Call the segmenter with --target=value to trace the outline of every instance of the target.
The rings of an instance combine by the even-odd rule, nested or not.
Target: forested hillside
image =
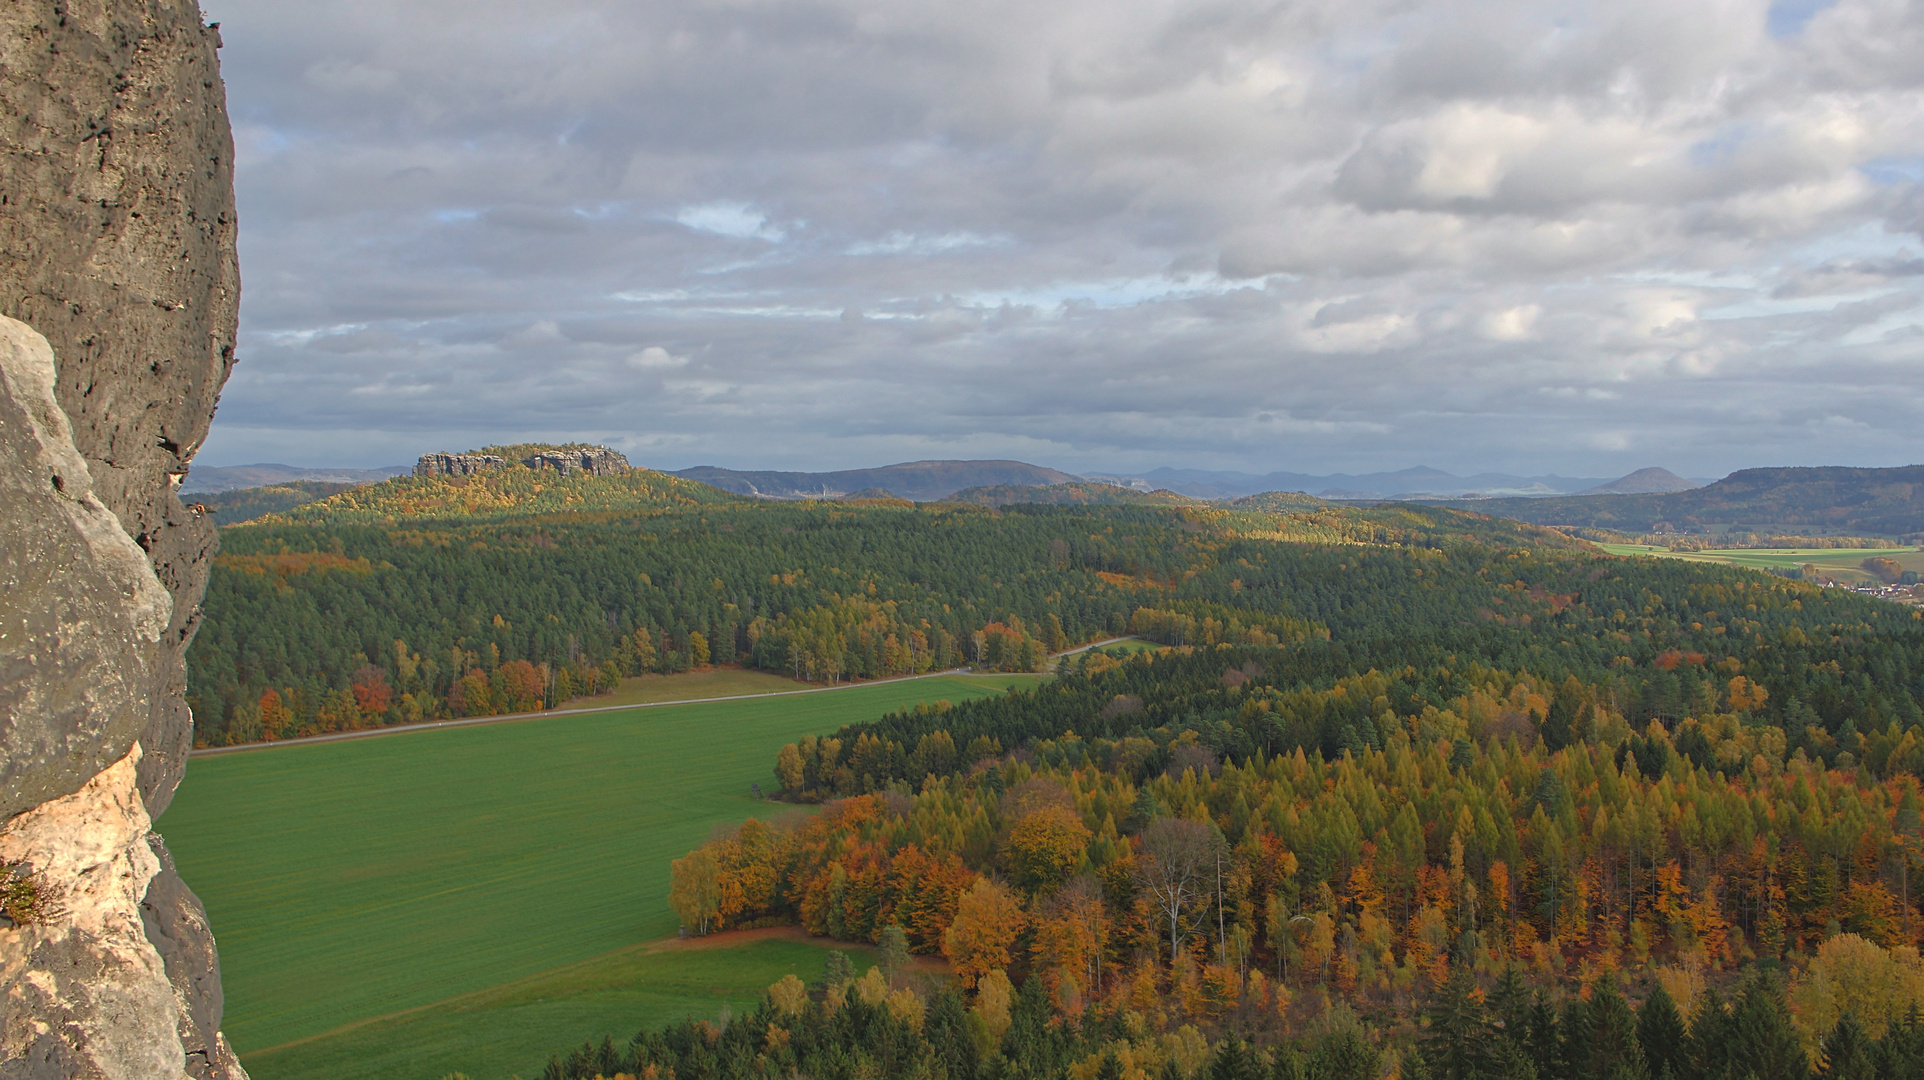
[[[1898,468],[1768,468],[1741,470],[1711,485],[1663,494],[1616,494],[1475,500],[1451,505],[1537,524],[1604,528],[1637,535],[1654,531],[1871,536],[1905,540],[1924,534],[1924,465]]]
[[[475,477],[393,480],[226,531],[190,676],[202,742],[217,743],[542,706],[640,672],[731,662],[829,682],[969,665],[1029,671],[1066,646],[1128,632],[1166,647],[1135,659],[1094,650],[1038,690],[879,717],[785,747],[771,766],[782,798],[829,805],[817,816],[746,825],[676,864],[674,902],[695,932],[774,922],[944,957],[957,978],[948,988],[845,972],[773,989],[764,1012],[717,1027],[682,1027],[556,1060],[555,1076],[860,1074],[904,1068],[929,1076],[1122,1078],[1452,1076],[1799,1076],[1831,1050],[1900,1065],[1923,1042],[1924,977],[1913,869],[1924,868],[1924,619],[1911,609],[1769,575],[1673,560],[1617,558],[1555,531],[1434,507],[1345,508],[1285,494],[1212,505],[979,505],[745,500],[657,473],[568,477],[511,466]],[[1881,971],[1876,993],[1847,972]]]
[[[954,493],[944,501],[967,503],[996,507],[1021,504],[1064,505],[1184,505],[1197,501],[1170,491],[1162,490],[1147,492],[1091,481],[1081,481],[1044,486],[1001,485],[968,488]]]
[[[481,486],[409,479],[350,492],[281,517],[226,531],[191,664],[190,687],[203,743],[218,744],[432,718],[525,710],[612,685],[619,676],[737,662],[828,682],[970,665],[1034,671],[1052,650],[1137,627],[1187,638],[1188,617],[1205,633],[1253,643],[1298,640],[1324,632],[1282,593],[1264,600],[1257,574],[1285,582],[1323,571],[1304,562],[1313,550],[1275,542],[1463,545],[1476,536],[1522,537],[1514,525],[1445,512],[1386,509],[1286,516],[1142,507],[1009,509],[755,502],[721,495],[698,511],[681,504],[676,489],[648,512],[451,516],[449,500],[470,489],[534,496],[540,475],[506,468]],[[572,490],[626,495],[648,487],[608,483],[631,478],[576,477]],[[383,514],[406,499],[429,509],[418,519]],[[1248,594],[1224,561],[1251,567]],[[1548,532],[1532,542],[1573,544]]]
[[[1487,555],[1469,547],[1325,555],[1379,582],[1400,559],[1440,588],[1436,607],[1392,615],[1322,565],[1320,605],[1296,610],[1330,632],[1282,648],[1210,643],[1195,623],[1151,631],[1196,643],[1127,659],[1090,652],[1074,672],[1030,693],[894,715],[784,747],[773,775],[788,798],[830,804],[816,817],[748,824],[676,863],[673,900],[696,931],[778,922],[945,958],[953,984],[823,982],[797,1022],[812,1035],[789,1051],[804,1061],[878,1052],[837,1041],[841,1025],[901,1023],[895,1048],[934,1076],[1415,1077],[1912,1077],[1924,1066],[1924,925],[1912,879],[1924,866],[1923,632],[1912,611],[1781,581],[1571,553]],[[675,1030],[557,1060],[550,1075],[576,1076],[609,1053],[626,1069],[688,1062]],[[1503,602],[1464,622],[1447,614],[1497,574]],[[768,1011],[743,1023],[779,1025],[800,987],[771,989]],[[764,1075],[746,1060],[715,1075]],[[877,1011],[840,1018],[859,998]]]
[[[220,525],[235,525],[273,514],[277,514],[350,490],[359,485],[351,482],[317,481],[292,481],[287,483],[229,490],[203,495],[197,501],[204,511],[212,514]]]

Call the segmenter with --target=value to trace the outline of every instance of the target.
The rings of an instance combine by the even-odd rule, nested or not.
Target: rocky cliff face
[[[0,612],[0,860],[21,868],[54,900],[47,918],[25,925],[0,924],[0,1077],[245,1076],[219,1036],[218,968],[204,914],[148,826],[173,797],[191,744],[183,655],[194,634],[215,539],[212,524],[189,512],[175,493],[205,435],[232,360],[238,297],[231,143],[217,61],[218,37],[191,0],[17,0],[0,8],[0,286],[0,359],[6,360],[0,394],[0,541],[9,552]]]
[[[507,461],[499,456],[479,454],[459,454],[441,452],[421,455],[414,469],[414,477],[448,476],[468,476],[482,471],[505,467]]]
[[[530,469],[552,468],[566,475],[580,470],[594,475],[608,475],[627,471],[631,467],[624,455],[601,446],[573,446],[538,450],[521,458],[520,463]],[[508,460],[494,454],[437,452],[421,455],[414,469],[415,477],[450,476],[468,476],[483,471],[506,467]]]
[[[532,469],[552,468],[566,475],[578,470],[594,475],[609,475],[626,471],[631,467],[624,455],[604,447],[573,447],[539,452],[524,459],[523,464]]]

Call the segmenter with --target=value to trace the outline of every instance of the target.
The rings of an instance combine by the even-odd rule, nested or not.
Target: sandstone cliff
[[[441,452],[421,455],[414,469],[414,477],[448,476],[467,476],[483,471],[504,467],[507,463],[505,459],[495,455],[481,454],[460,454]]]
[[[552,468],[566,476],[579,470],[594,475],[611,475],[628,471],[631,467],[624,455],[601,446],[568,446],[535,449],[519,456],[520,463],[530,469]],[[469,476],[484,471],[506,467],[510,461],[503,456],[482,452],[460,453],[438,452],[421,455],[414,469],[415,477],[450,476]]]
[[[0,925],[0,1077],[245,1076],[219,1036],[218,964],[204,914],[149,825],[173,797],[192,741],[182,656],[194,633],[215,539],[212,524],[190,513],[175,493],[203,439],[232,361],[238,296],[231,143],[217,61],[218,37],[191,0],[17,0],[0,9],[0,307],[5,378],[0,381],[0,540],[9,552],[0,610],[0,861],[24,867],[57,901],[53,917],[27,925]]]

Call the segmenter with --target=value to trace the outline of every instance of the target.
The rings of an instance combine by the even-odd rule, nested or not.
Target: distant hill
[[[373,485],[357,486],[263,519],[271,523],[380,524],[407,519],[503,519],[528,517],[650,514],[702,506],[739,503],[741,498],[697,482],[648,469],[630,469],[614,474],[597,475],[582,469],[565,475],[554,469],[533,469],[516,462],[467,476],[402,476]]]
[[[1103,483],[1078,481],[1051,485],[1003,485],[975,487],[956,492],[943,501],[999,507],[1020,504],[1075,505],[1183,505],[1195,502],[1192,498],[1166,490],[1144,492]]]
[[[1579,496],[1614,494],[1664,494],[1692,489],[1702,486],[1658,466],[1638,470],[1614,481],[1577,492]]]
[[[230,490],[206,494],[187,501],[199,504],[222,526],[234,525],[270,514],[283,513],[302,505],[321,500],[362,485],[350,482],[295,481],[291,483]]]
[[[884,489],[899,497],[919,502],[939,501],[963,489],[991,486],[1047,486],[1080,481],[1080,477],[1024,462],[1001,460],[976,461],[941,460],[904,463],[871,469],[819,472],[740,471],[704,465],[671,474],[737,494],[779,499],[832,498],[869,489]]]
[[[1273,491],[1234,499],[1230,504],[1234,509],[1255,510],[1269,512],[1297,512],[1330,506],[1326,500],[1298,492]]]
[[[1390,498],[1411,499],[1453,498],[1473,494],[1493,496],[1550,496],[1572,493],[1608,482],[1603,478],[1573,478],[1550,475],[1528,477],[1497,473],[1482,473],[1464,478],[1430,467],[1418,467],[1391,472],[1319,475],[1277,472],[1262,475],[1236,472],[1160,468],[1142,476],[1148,484],[1199,498],[1228,499],[1276,491],[1302,492],[1330,499],[1365,500]]]
[[[1491,499],[1452,504],[1469,510],[1535,524],[1604,528],[1626,533],[1739,531],[1902,538],[1924,533],[1924,465],[1893,468],[1767,468],[1742,470],[1712,484],[1674,493],[1589,495],[1540,499]]]
[[[410,466],[393,466],[374,469],[308,468],[268,463],[226,467],[192,465],[179,491],[183,495],[203,494],[300,482],[360,484],[374,483],[397,476],[408,475],[412,470]]]

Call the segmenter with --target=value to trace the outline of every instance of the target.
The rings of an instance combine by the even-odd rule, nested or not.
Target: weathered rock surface
[[[8,508],[0,518],[0,548],[9,554],[0,565],[0,821],[78,789],[127,753],[139,736],[160,671],[160,641],[173,607],[143,554],[93,492],[89,470],[74,446],[66,418],[54,400],[54,358],[44,338],[22,323],[0,316],[0,500]]]
[[[552,468],[566,475],[580,470],[594,475],[610,475],[628,471],[632,467],[624,455],[603,446],[569,446],[542,449],[521,459],[520,463],[530,469]],[[420,456],[414,470],[415,477],[452,476],[470,476],[483,471],[507,467],[508,459],[493,454],[436,452]]]
[[[244,1080],[246,1074],[218,1028],[224,1007],[217,952],[203,905],[177,874],[171,855],[156,834],[146,838],[159,867],[141,904],[141,916],[147,938],[160,956],[178,1008],[177,1033],[185,1052],[186,1072],[199,1080]]]
[[[183,655],[194,634],[215,539],[212,524],[186,510],[175,493],[204,437],[232,361],[238,296],[231,142],[217,60],[218,37],[191,0],[16,0],[0,7],[0,313],[30,325],[45,342],[5,324],[6,379],[0,382],[0,541],[7,551],[0,603],[0,859],[28,861],[69,900],[67,915],[27,927],[0,927],[0,1077],[245,1077],[219,1036],[218,969],[204,917],[147,825],[172,799],[192,741]]]
[[[160,955],[145,934],[139,904],[160,864],[147,843],[151,823],[137,791],[138,745],[77,790],[18,816],[0,828],[0,860],[30,865],[42,884],[53,889],[64,913],[50,922],[0,929],[0,1079],[105,1078],[109,1080],[185,1077],[185,1055],[177,1029],[178,1007]]]
[[[595,475],[609,475],[628,471],[630,465],[624,455],[604,447],[573,447],[539,452],[524,459],[523,464],[532,469],[553,468],[566,475],[578,470]]]
[[[441,452],[420,455],[414,470],[414,477],[446,476],[468,476],[482,471],[505,467],[507,460],[495,455],[471,454],[459,454]]]
[[[144,551],[175,603],[162,640],[159,686],[142,721],[142,796],[151,813],[162,813],[184,769],[192,722],[184,701],[184,650],[194,634],[215,539],[212,524],[189,513],[173,491],[208,431],[219,391],[232,365],[239,288],[232,186],[233,150],[217,63],[218,31],[204,26],[194,0],[14,0],[0,8],[0,287],[0,313],[28,323],[51,342],[58,368],[57,397],[72,423],[74,442],[90,467],[96,494]]]

